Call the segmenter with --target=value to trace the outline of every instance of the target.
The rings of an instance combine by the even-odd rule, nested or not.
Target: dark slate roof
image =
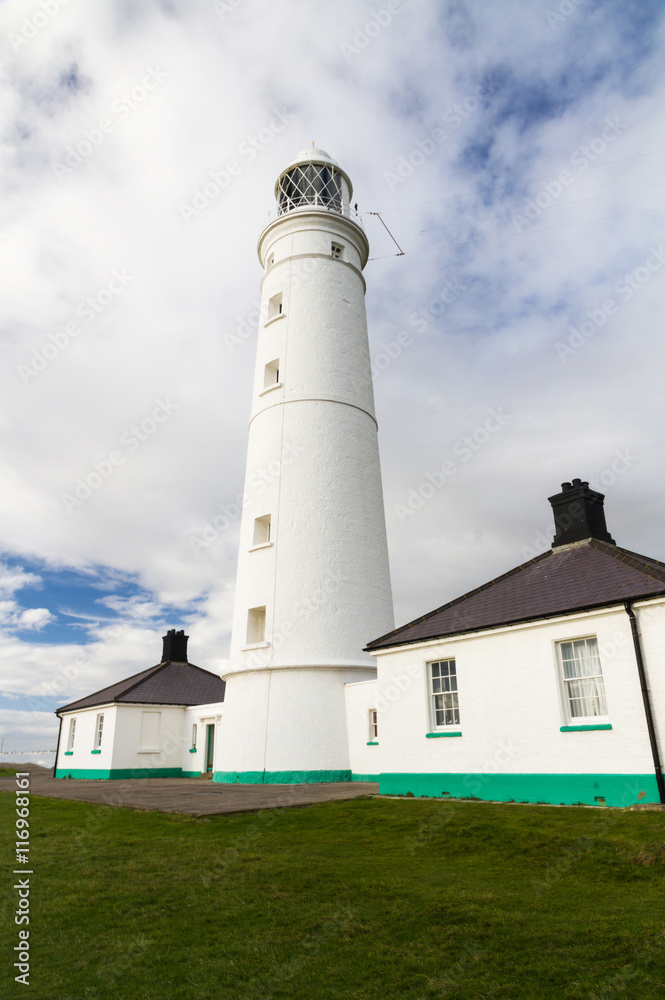
[[[169,661],[157,665],[56,710],[56,714],[108,703],[143,703],[169,705],[194,705],[224,701],[225,683],[219,676],[190,663]]]
[[[591,537],[584,543],[549,551],[447,604],[369,643],[366,649],[374,650],[439,638],[620,603],[628,599],[644,598],[665,594],[665,564]]]

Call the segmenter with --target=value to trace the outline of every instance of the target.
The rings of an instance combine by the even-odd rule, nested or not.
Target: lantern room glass
[[[342,178],[340,173],[329,165],[312,163],[294,167],[282,176],[279,182],[277,198],[279,214],[283,214],[296,208],[312,206],[343,213]]]

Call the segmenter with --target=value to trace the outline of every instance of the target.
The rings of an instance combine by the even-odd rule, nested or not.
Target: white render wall
[[[377,775],[381,772],[380,759],[381,719],[379,715],[379,746],[370,746],[370,726],[369,711],[377,708],[378,680],[373,680],[348,684],[345,687],[345,693],[350,764],[353,775]]]
[[[653,766],[629,620],[624,610],[614,609],[439,641],[405,647],[378,655],[378,696],[381,772],[448,773],[581,774],[585,773],[652,774]],[[565,717],[554,643],[593,635],[597,637],[612,730],[560,733],[560,726],[576,722]],[[431,731],[426,663],[453,657],[457,664],[461,738],[427,739],[425,734]],[[665,623],[663,603],[657,608],[638,608],[643,645],[662,748],[665,731]]]
[[[119,704],[95,706],[62,715],[62,730],[57,763],[57,771],[92,770],[106,771],[121,770],[142,770],[160,768],[179,768],[195,771],[195,766],[183,766],[183,751],[188,749],[191,730],[187,733],[185,729],[186,708],[177,706]],[[158,742],[155,752],[143,752],[140,748],[141,718],[143,712],[159,713],[160,720]],[[97,715],[104,714],[103,732],[100,753],[93,753]],[[73,755],[66,755],[70,718],[77,718]]]
[[[115,706],[107,705],[78,710],[62,715],[61,733],[56,765],[57,771],[80,770],[109,770],[112,766],[116,712]],[[92,754],[95,744],[96,720],[99,713],[104,715],[102,742],[99,754]],[[76,718],[76,730],[72,755],[65,755],[68,748],[69,725],[72,718]]]
[[[223,702],[191,706],[185,711],[184,734],[181,765],[183,772],[191,772],[206,773],[206,726],[210,724],[215,725],[215,737],[214,752],[216,757],[219,748],[218,744],[220,727],[224,706]],[[197,724],[197,740],[196,753],[190,753],[193,724]]]
[[[641,635],[642,650],[655,723],[662,763],[665,755],[665,600],[638,603],[633,609],[636,615]]]
[[[183,707],[145,704],[143,705],[117,705],[116,713],[115,737],[112,764],[113,769],[128,769],[137,770],[159,768],[182,768],[183,747],[189,738],[184,729],[186,709]],[[139,750],[140,743],[141,717],[144,712],[160,713],[159,743],[158,752],[150,753]]]

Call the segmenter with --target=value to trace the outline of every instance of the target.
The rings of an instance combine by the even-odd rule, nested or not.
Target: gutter
[[[665,782],[663,775],[653,717],[642,652],[637,620],[629,600],[625,600],[624,607],[630,620],[635,654],[649,737],[650,744],[654,763],[655,773],[661,804],[665,804]]]

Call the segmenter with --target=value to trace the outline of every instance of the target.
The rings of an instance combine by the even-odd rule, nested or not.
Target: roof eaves
[[[380,648],[375,645],[364,647],[364,651],[371,652],[379,648],[383,649],[431,642],[467,634],[472,634],[494,630],[500,628],[533,622],[596,610],[603,608],[624,606],[627,600],[634,602],[658,597],[662,598],[665,593],[665,586],[661,592],[655,592],[651,591],[646,594],[633,596],[626,598],[619,597],[605,602],[514,619],[509,621],[501,621],[477,627],[469,627],[462,629],[429,636],[423,636],[413,639],[405,639],[399,642],[387,643]]]
[[[376,648],[378,643],[382,643],[387,639],[430,619],[440,613],[459,604],[484,591],[530,566],[541,561],[546,558],[552,556],[552,550],[547,551],[478,587],[418,618],[399,627],[369,643],[363,650],[367,651]]]
[[[149,678],[151,678],[162,668],[168,664],[162,663],[130,676],[129,681],[134,677],[139,677],[140,679],[122,691],[122,694],[129,692]],[[58,715],[62,711],[66,710],[82,701],[92,698],[102,694],[112,687],[116,687],[120,682],[116,682],[88,695],[67,704],[55,710],[54,714]],[[98,703],[100,704],[114,704],[119,696]],[[83,707],[94,707],[95,703],[93,701],[91,704]]]

